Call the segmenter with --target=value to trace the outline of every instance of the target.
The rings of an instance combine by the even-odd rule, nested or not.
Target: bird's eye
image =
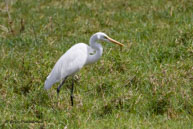
[[[104,39],[108,39],[105,35],[104,38]]]

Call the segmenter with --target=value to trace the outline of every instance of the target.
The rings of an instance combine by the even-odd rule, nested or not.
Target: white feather
[[[87,54],[84,53],[88,53],[89,46],[83,43],[79,43],[71,47],[66,53],[62,55],[58,61],[56,63],[50,74],[48,76],[45,82],[45,89],[49,89],[54,83],[58,82],[63,79],[67,76],[68,76],[72,75],[80,70],[85,64],[87,60]]]
[[[102,45],[96,42],[99,41],[115,42],[114,43],[124,46],[122,44],[110,38],[105,34],[101,32],[98,32],[91,36],[90,41],[90,46],[87,46],[89,45],[83,43],[79,43],[71,47],[66,53],[62,55],[58,61],[56,63],[50,74],[48,76],[45,82],[44,88],[47,89],[51,88],[51,87],[53,84],[62,80],[68,76],[72,75],[79,71],[84,65],[93,63],[97,61],[102,55],[103,51]]]

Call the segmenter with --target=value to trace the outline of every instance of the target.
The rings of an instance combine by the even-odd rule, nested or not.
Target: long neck
[[[87,60],[87,64],[93,63],[97,61],[98,61],[98,59],[102,56],[103,50],[102,45],[98,43],[97,44],[97,39],[96,35],[93,35],[90,39],[89,43],[91,48],[89,49],[93,49],[91,51],[95,50],[93,51],[95,51],[94,54],[89,53],[88,59]]]

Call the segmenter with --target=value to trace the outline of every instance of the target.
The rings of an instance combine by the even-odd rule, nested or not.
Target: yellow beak
[[[125,45],[109,37],[106,38],[113,43],[117,44],[121,46],[123,46]]]

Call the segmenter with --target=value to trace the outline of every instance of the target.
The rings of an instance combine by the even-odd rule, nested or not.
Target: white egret
[[[48,76],[45,82],[45,84],[44,88],[47,89],[51,88],[52,85],[57,82],[62,81],[60,84],[57,89],[57,93],[59,96],[60,89],[68,76],[72,76],[77,72],[85,65],[93,63],[97,61],[102,56],[103,50],[102,45],[99,43],[98,42],[102,41],[111,42],[117,44],[121,46],[125,46],[124,45],[106,35],[105,33],[99,32],[92,35],[89,42],[90,46],[87,46],[89,45],[83,43],[79,43],[74,45],[65,53],[64,53],[56,63],[50,74]],[[73,91],[74,83],[72,80],[71,97],[71,103],[73,107]]]

